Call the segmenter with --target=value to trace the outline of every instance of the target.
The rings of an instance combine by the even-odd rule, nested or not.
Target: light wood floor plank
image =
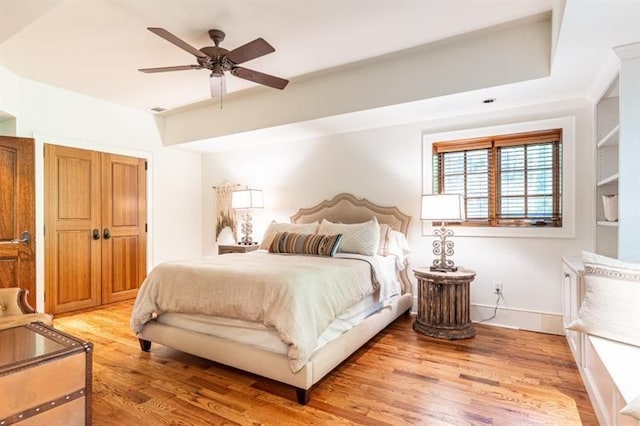
[[[373,339],[314,388],[308,406],[298,405],[291,387],[155,344],[150,354],[142,352],[128,324],[133,302],[122,302],[99,309],[54,318],[55,327],[94,343],[93,421],[95,425],[197,425],[238,424],[297,425],[317,424],[340,425],[388,425],[425,424],[429,425],[512,424],[596,425],[597,420],[564,337],[478,325],[476,338],[453,341],[428,338],[412,331],[412,318],[402,317]]]

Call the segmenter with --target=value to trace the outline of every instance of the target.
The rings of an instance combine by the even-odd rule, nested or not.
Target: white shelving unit
[[[597,148],[601,148],[607,146],[617,145],[619,135],[620,127],[619,122],[615,127],[600,140],[597,144]]]
[[[596,140],[596,201],[596,221],[595,248],[596,252],[611,257],[617,257],[618,235],[618,222],[609,221],[605,220],[603,203],[602,199],[603,195],[609,195],[618,194],[619,169],[618,167],[620,123],[619,118],[619,81],[617,75],[595,106]]]
[[[617,183],[618,181],[619,175],[620,174],[616,173],[612,175],[610,175],[598,181],[597,184],[598,187],[604,186],[608,184]]]
[[[615,222],[603,220],[602,221],[598,221],[595,223],[599,226],[612,227],[618,227],[618,223],[617,221]]]

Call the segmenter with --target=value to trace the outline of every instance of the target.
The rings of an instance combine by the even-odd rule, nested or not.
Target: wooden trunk
[[[82,341],[74,337],[38,323],[33,323],[0,331],[0,409],[0,425],[5,426],[14,424],[25,425],[91,425],[92,343]]]

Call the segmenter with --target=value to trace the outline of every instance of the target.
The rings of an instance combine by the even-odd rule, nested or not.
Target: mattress
[[[176,313],[168,312],[158,316],[156,320],[159,323],[218,337],[271,352],[287,355],[288,347],[281,339],[275,328],[268,326],[261,322],[256,322],[224,317],[199,314]],[[380,280],[381,285],[379,290],[356,303],[341,314],[319,335],[317,346],[313,351],[317,350],[353,327],[369,316],[379,311],[389,304],[392,299],[400,294],[400,285],[396,278],[395,261],[390,257],[376,256],[376,265],[377,274],[382,276]]]
[[[267,326],[262,323],[229,318],[210,316],[199,314],[165,313],[157,317],[157,322],[163,324],[223,338],[250,346],[276,353],[287,354],[288,347],[280,338],[275,328]],[[315,349],[316,350],[356,325],[370,315],[378,311],[388,304],[388,301],[379,301],[377,293],[367,297],[334,320],[323,332],[318,339],[318,344]]]

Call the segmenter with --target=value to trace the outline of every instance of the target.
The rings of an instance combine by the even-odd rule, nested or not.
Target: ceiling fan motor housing
[[[219,43],[223,41],[226,35],[222,30],[213,29],[208,31],[209,36],[216,46],[209,46],[201,48],[200,51],[206,54],[210,58],[198,58],[198,63],[212,71],[212,76],[221,77],[225,71],[230,71],[234,64],[229,61],[225,61],[224,57],[230,50],[219,47]]]

